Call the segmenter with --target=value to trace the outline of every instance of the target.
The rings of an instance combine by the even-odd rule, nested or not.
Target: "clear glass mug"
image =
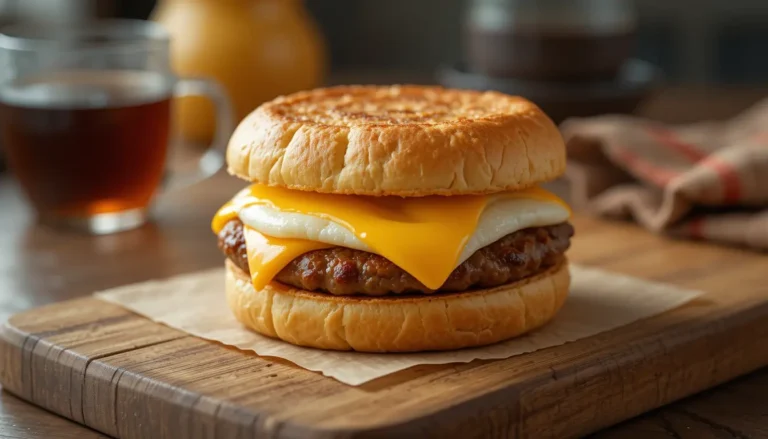
[[[169,57],[170,35],[157,23],[134,20],[106,20],[73,27],[12,26],[0,30],[0,135],[10,166],[42,222],[55,226],[101,234],[133,229],[146,222],[148,208],[159,187],[166,182],[177,187],[210,176],[223,166],[225,144],[234,127],[233,110],[225,91],[218,83],[205,79],[176,77],[171,70]],[[171,107],[174,96],[202,95],[212,100],[217,110],[217,129],[213,144],[201,158],[199,170],[193,178],[167,174],[166,164],[171,134]]]
[[[490,76],[537,81],[589,81],[614,79],[622,65],[631,56],[636,30],[636,15],[633,0],[470,0],[464,24],[464,54],[471,70]]]

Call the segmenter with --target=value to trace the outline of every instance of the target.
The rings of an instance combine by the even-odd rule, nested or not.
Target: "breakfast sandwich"
[[[538,185],[561,176],[565,169],[565,148],[557,127],[537,106],[523,98],[496,93],[413,86],[345,86],[295,93],[263,104],[243,120],[231,138],[227,152],[228,172],[251,183],[216,212],[212,225],[226,259],[226,297],[236,318],[253,331],[298,345],[325,349],[382,352],[445,350],[485,345],[518,336],[551,321],[567,297],[570,282],[566,252],[573,232],[568,205]]]

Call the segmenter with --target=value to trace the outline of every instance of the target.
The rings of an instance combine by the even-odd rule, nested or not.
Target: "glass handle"
[[[172,189],[191,185],[207,178],[215,174],[224,167],[228,141],[235,127],[235,118],[232,103],[224,87],[216,81],[202,78],[181,78],[176,83],[174,90],[174,97],[197,96],[207,97],[214,105],[216,116],[216,128],[212,143],[200,159],[198,173],[192,177],[182,178],[173,175],[166,187]]]

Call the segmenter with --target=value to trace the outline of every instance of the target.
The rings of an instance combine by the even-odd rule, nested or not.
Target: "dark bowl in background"
[[[562,31],[549,33],[543,32],[526,31],[507,32],[484,30],[469,27],[464,36],[464,56],[466,63],[474,71],[488,76],[529,80],[568,81],[609,80],[617,75],[625,61],[630,59],[634,43],[634,30],[625,30],[605,35]]]
[[[493,77],[469,71],[462,63],[440,68],[437,73],[438,82],[446,87],[481,90],[491,90],[524,97],[539,105],[557,124],[570,117],[585,117],[603,114],[627,114],[633,112],[644,98],[648,96],[660,82],[662,78],[661,71],[649,62],[636,59],[631,59],[622,65],[613,79],[587,82],[553,82]]]
[[[533,81],[579,81],[612,80],[632,55],[636,37],[637,21],[633,0],[468,0],[463,22],[462,42],[463,50],[462,58],[471,71],[488,76]]]

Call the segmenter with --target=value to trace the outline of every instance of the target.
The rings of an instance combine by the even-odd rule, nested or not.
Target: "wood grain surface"
[[[7,319],[10,315],[36,306],[89,295],[93,290],[213,267],[221,263],[213,237],[206,233],[211,213],[242,184],[226,178],[218,178],[207,184],[159,197],[152,224],[139,230],[110,236],[82,236],[53,231],[36,225],[16,183],[8,176],[0,177],[0,321]],[[596,434],[596,438],[684,438],[768,438],[768,369],[764,368],[747,376],[615,426]],[[664,89],[642,105],[638,113],[662,121],[676,123],[730,117],[768,94],[768,90],[750,87],[724,89],[701,86]],[[0,438],[80,438],[103,437],[94,431],[39,408],[3,391],[0,395]],[[362,79],[358,73],[341,78],[337,82],[392,82],[391,78],[380,73]],[[667,261],[671,271],[678,260]]]
[[[768,364],[768,352],[763,341],[768,337],[768,289],[764,273],[768,257],[743,251],[652,237],[634,226],[578,217],[573,220],[579,232],[569,253],[574,262],[707,291],[706,295],[681,308],[598,336],[506,360],[413,368],[356,388],[282,362],[263,358],[192,337],[90,297],[52,305],[13,316],[3,334],[1,380],[6,389],[54,412],[105,433],[122,438],[161,437],[340,437],[361,434],[378,437],[408,436],[515,437],[568,437],[590,433]]]

